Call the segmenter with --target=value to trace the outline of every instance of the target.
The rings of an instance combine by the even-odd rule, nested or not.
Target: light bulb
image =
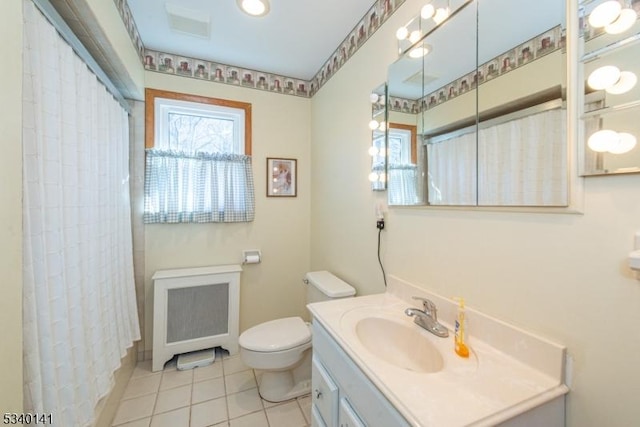
[[[637,19],[637,14],[635,10],[628,8],[624,8],[626,9],[621,10],[619,15],[616,20],[609,24],[605,26],[605,31],[610,34],[618,34],[622,33],[632,27]]]
[[[617,19],[620,13],[622,8],[619,2],[615,0],[611,0],[603,3],[597,6],[591,13],[588,19],[589,24],[594,28],[600,28],[610,24]]]
[[[435,13],[435,9],[433,5],[431,4],[427,4],[421,8],[421,18],[424,19],[429,19],[433,17]]]
[[[406,39],[409,33],[407,28],[405,27],[400,27],[396,32],[396,37],[398,40],[402,40]]]
[[[622,132],[618,134],[618,140],[609,148],[608,152],[615,154],[623,154],[628,152],[632,150],[636,146],[637,142],[636,138],[631,134]]]
[[[368,178],[370,182],[377,182],[379,177],[377,173],[373,172],[371,172],[368,176]]]
[[[384,183],[386,180],[386,174],[384,173],[380,173],[378,179],[379,181]]]
[[[371,93],[370,96],[370,102],[373,104],[377,103],[380,97],[379,95],[375,93]]]
[[[606,92],[612,94],[616,95],[623,94],[629,91],[636,85],[637,81],[637,76],[633,72],[627,71],[622,71],[618,80],[614,85],[606,88]]]
[[[618,143],[619,137],[618,133],[614,131],[610,130],[601,130],[596,132],[590,136],[587,143],[589,148],[597,152],[606,152]]]
[[[386,129],[386,124],[383,120],[379,125],[378,130],[383,131],[387,130]]]
[[[588,86],[595,90],[600,90],[605,89],[612,86],[616,84],[620,78],[621,71],[615,66],[608,65],[599,68],[593,71],[589,76],[587,82]]]
[[[379,124],[376,120],[371,120],[369,123],[369,128],[372,130],[376,130],[378,128]]]
[[[243,11],[248,14],[254,16],[261,16],[266,15],[269,11],[269,5],[268,0],[237,0],[238,3]]]
[[[445,20],[446,20],[449,15],[449,11],[448,8],[438,8],[435,13],[433,17],[433,19],[438,26],[441,23]]]
[[[424,44],[421,46],[416,47],[410,51],[408,55],[412,58],[420,58],[428,54],[430,50],[428,45]]]
[[[420,38],[421,37],[421,33],[419,30],[415,30],[411,32],[409,36],[409,40],[412,44],[417,42]]]
[[[373,157],[377,155],[378,153],[378,148],[374,146],[371,146],[368,150],[368,154]]]

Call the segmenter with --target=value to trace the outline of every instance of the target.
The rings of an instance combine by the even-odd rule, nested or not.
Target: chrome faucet
[[[439,323],[437,319],[437,309],[435,305],[431,300],[414,296],[413,299],[422,301],[423,305],[423,310],[415,308],[408,308],[404,311],[407,316],[414,317],[414,323],[439,337],[448,337],[449,333],[446,327]]]

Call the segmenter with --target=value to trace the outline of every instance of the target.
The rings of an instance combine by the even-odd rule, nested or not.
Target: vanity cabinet
[[[365,375],[330,335],[322,325],[314,320],[313,325],[312,401],[312,427],[345,427],[388,426],[401,427],[410,425],[394,407]]]

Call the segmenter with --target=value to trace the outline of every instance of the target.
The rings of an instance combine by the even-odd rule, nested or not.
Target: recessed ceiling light
[[[261,17],[259,16],[264,16],[269,13],[270,7],[269,0],[236,0],[239,7],[246,13],[252,16]]]

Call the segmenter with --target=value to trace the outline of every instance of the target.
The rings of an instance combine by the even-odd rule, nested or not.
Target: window
[[[146,148],[145,204],[144,219],[146,223],[217,222],[244,222],[253,220],[255,207],[253,177],[251,165],[251,105],[246,103],[146,89]]]

